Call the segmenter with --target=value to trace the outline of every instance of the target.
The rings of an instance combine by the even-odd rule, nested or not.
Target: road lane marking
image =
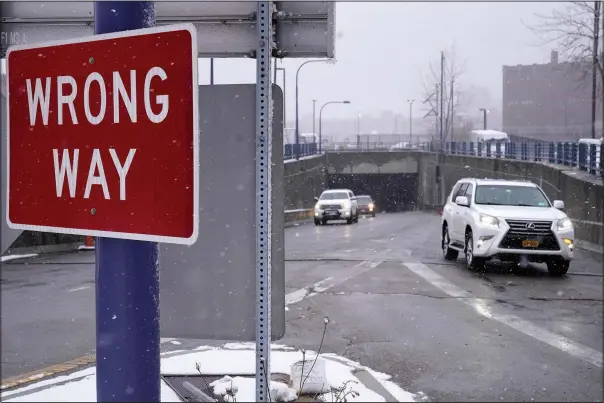
[[[493,313],[491,309],[486,303],[487,300],[473,297],[469,293],[454,285],[422,263],[403,263],[408,269],[429,282],[450,296],[457,298],[462,302],[470,306],[479,314],[490,319],[500,322],[518,331],[578,358],[591,363],[602,368],[602,352],[596,350],[540,327],[515,315],[499,314]]]
[[[80,286],[82,287],[78,287],[71,289],[69,289],[68,292],[72,292],[88,289],[92,286]]]
[[[285,306],[290,305],[311,297],[343,283],[378,266],[380,264],[387,260],[386,258],[378,258],[378,260],[371,261],[367,260],[353,266],[354,271],[343,278],[335,277],[328,277],[308,287],[302,288],[287,294],[285,298]],[[386,249],[377,256],[384,255],[391,250],[390,249]]]

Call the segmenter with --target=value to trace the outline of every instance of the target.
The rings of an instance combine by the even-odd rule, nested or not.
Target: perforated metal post
[[[271,58],[273,31],[272,17],[273,7],[273,2],[258,2],[257,15],[256,44],[256,64],[257,68],[256,91],[256,231],[256,381],[256,402],[269,402],[271,326],[271,178],[271,160],[272,127]]]

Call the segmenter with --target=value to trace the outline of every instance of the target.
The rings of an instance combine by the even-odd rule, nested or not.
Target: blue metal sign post
[[[106,238],[96,238],[96,351],[97,373],[97,402],[160,402],[160,356],[158,243],[151,242]],[[94,6],[95,34],[100,34],[152,27],[156,24],[154,2],[97,1]]]

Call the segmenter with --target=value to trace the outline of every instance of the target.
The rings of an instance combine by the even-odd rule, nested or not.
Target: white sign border
[[[199,139],[198,70],[197,35],[195,26],[191,23],[183,23],[104,34],[59,41],[52,41],[31,45],[15,45],[8,48],[6,55],[6,70],[7,84],[6,88],[7,138],[6,142],[7,148],[7,165],[6,220],[9,228],[13,229],[87,236],[102,237],[186,245],[190,246],[196,242],[199,232]],[[187,30],[191,38],[192,60],[193,147],[193,193],[194,197],[193,204],[193,231],[190,237],[186,238],[156,235],[93,230],[74,228],[43,226],[13,223],[10,219],[10,119],[9,61],[10,54],[14,51],[45,48],[47,47],[139,36],[178,31]]]

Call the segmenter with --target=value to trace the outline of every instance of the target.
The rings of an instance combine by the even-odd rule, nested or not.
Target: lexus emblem
[[[526,228],[529,229],[534,230],[536,227],[535,223],[534,223],[531,222],[526,224]]]

